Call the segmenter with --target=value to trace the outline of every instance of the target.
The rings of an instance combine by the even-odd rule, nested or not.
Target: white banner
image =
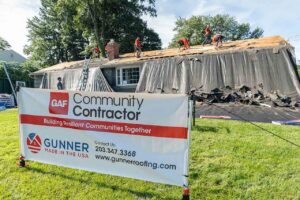
[[[109,93],[65,91],[55,91],[25,88],[21,88],[18,96],[19,108],[19,117],[21,140],[21,150],[26,159],[56,165],[102,173],[174,185],[182,186],[187,184],[186,180],[188,168],[188,140],[189,136],[188,99],[187,95],[170,95],[126,93]]]

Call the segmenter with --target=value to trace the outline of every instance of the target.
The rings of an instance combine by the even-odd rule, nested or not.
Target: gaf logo
[[[33,133],[30,133],[27,138],[27,141],[26,142],[28,147],[31,152],[35,154],[38,153],[41,149],[41,147],[42,143],[40,138],[37,134]]]
[[[66,115],[68,114],[69,94],[64,92],[51,92],[50,95],[49,112],[52,114],[57,114]]]

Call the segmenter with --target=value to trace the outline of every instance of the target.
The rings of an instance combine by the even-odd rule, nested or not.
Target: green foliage
[[[221,120],[208,120],[198,119],[196,125],[192,130],[189,180],[191,199],[225,199],[294,199],[300,196],[300,149],[266,133],[249,124],[244,122]],[[16,164],[19,153],[19,139],[17,110],[0,111],[0,161],[0,199],[28,199],[32,200],[39,199],[84,199],[115,200],[119,199],[126,200],[138,199],[157,200],[173,200],[181,197],[182,188],[119,177],[78,170],[30,161],[28,168],[18,168]],[[300,140],[299,127],[287,126],[280,126],[269,124],[259,123],[259,125],[299,144]]]
[[[38,61],[42,66],[47,66],[56,64],[60,62],[71,61],[76,60],[83,59],[83,57],[80,53],[84,50],[84,46],[89,42],[83,37],[83,31],[75,29],[75,22],[74,18],[77,14],[77,8],[71,5],[65,4],[59,4],[59,0],[41,0],[41,6],[40,10],[39,15],[32,18],[28,20],[27,25],[29,32],[28,38],[29,40],[29,45],[26,45],[24,51],[28,55],[30,55],[30,59],[34,61]]]
[[[249,23],[240,23],[233,17],[229,15],[219,15],[212,16],[193,16],[188,19],[181,18],[176,21],[176,26],[173,31],[177,31],[170,45],[172,47],[177,46],[177,41],[181,38],[188,38],[192,45],[196,45],[201,44],[204,40],[204,36],[203,31],[205,28],[205,26],[209,24],[214,35],[219,33],[225,36],[225,40],[237,40],[253,38],[260,38],[263,34],[263,30],[260,28],[256,28],[252,31]]]
[[[83,59],[84,55],[89,55],[96,46],[100,47],[102,54],[104,54],[104,47],[108,40],[112,38],[120,44],[120,53],[132,52],[134,41],[137,36],[141,37],[144,50],[157,49],[161,49],[161,41],[157,33],[147,27],[147,25],[141,18],[143,14],[148,14],[152,16],[156,16],[156,11],[154,6],[155,0],[87,0],[83,1],[79,0],[41,0],[41,5],[39,15],[29,20],[27,24],[29,31],[29,44],[25,48],[25,53],[31,56],[30,59],[40,62],[42,66],[47,66],[56,64],[62,62]]]
[[[10,44],[0,36],[0,50],[4,50],[10,47]]]
[[[21,64],[17,63],[6,63],[7,67],[7,70],[10,76],[11,80],[18,81],[24,81],[28,83],[26,84],[30,84],[33,82],[33,78],[31,77],[30,76],[30,72],[31,73],[38,70],[39,68],[37,63],[33,63],[35,62],[28,60],[30,61],[25,61],[25,62]],[[0,62],[0,78],[4,78],[5,79],[7,78],[5,72],[4,73],[3,63]]]
[[[156,16],[155,4],[155,0],[130,0],[132,1],[124,0],[93,0],[79,1],[81,0],[73,1],[69,0],[68,2],[72,4],[76,3],[79,11],[78,13],[77,20],[79,27],[83,28],[88,35],[92,36],[104,55],[104,45],[112,38],[120,44],[120,53],[132,52],[134,41],[138,35],[140,36],[144,50],[153,50],[161,48],[161,41],[157,33],[147,27],[147,24],[140,18],[144,14],[148,14],[152,16]]]

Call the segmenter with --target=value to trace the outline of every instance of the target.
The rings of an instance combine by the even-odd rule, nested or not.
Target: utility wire
[[[224,108],[215,104],[210,104],[221,109],[241,119],[246,122],[247,122],[260,129],[266,132],[271,134],[276,137],[290,144],[300,148],[300,145],[299,145],[295,143],[294,142],[282,137],[277,134],[274,133],[258,125],[246,119],[241,116],[239,116],[239,115],[227,110],[227,109]]]

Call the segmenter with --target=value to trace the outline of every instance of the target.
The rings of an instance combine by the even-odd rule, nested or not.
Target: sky
[[[154,19],[147,16],[142,17],[147,21],[149,27],[153,28],[159,35],[163,43],[163,47],[167,47],[174,34],[173,29],[177,18],[188,18],[194,15],[204,15],[229,14],[236,17],[239,22],[249,22],[252,28],[259,27],[264,29],[264,36],[268,36],[281,35],[293,45],[296,49],[296,54],[297,60],[300,60],[300,5],[299,0],[212,0],[156,0],[156,7],[158,16]],[[38,14],[40,4],[39,0],[0,0],[0,36],[7,40],[11,45],[14,50],[23,55],[24,44],[28,44],[27,37],[28,32],[26,28],[27,19],[32,17]]]

